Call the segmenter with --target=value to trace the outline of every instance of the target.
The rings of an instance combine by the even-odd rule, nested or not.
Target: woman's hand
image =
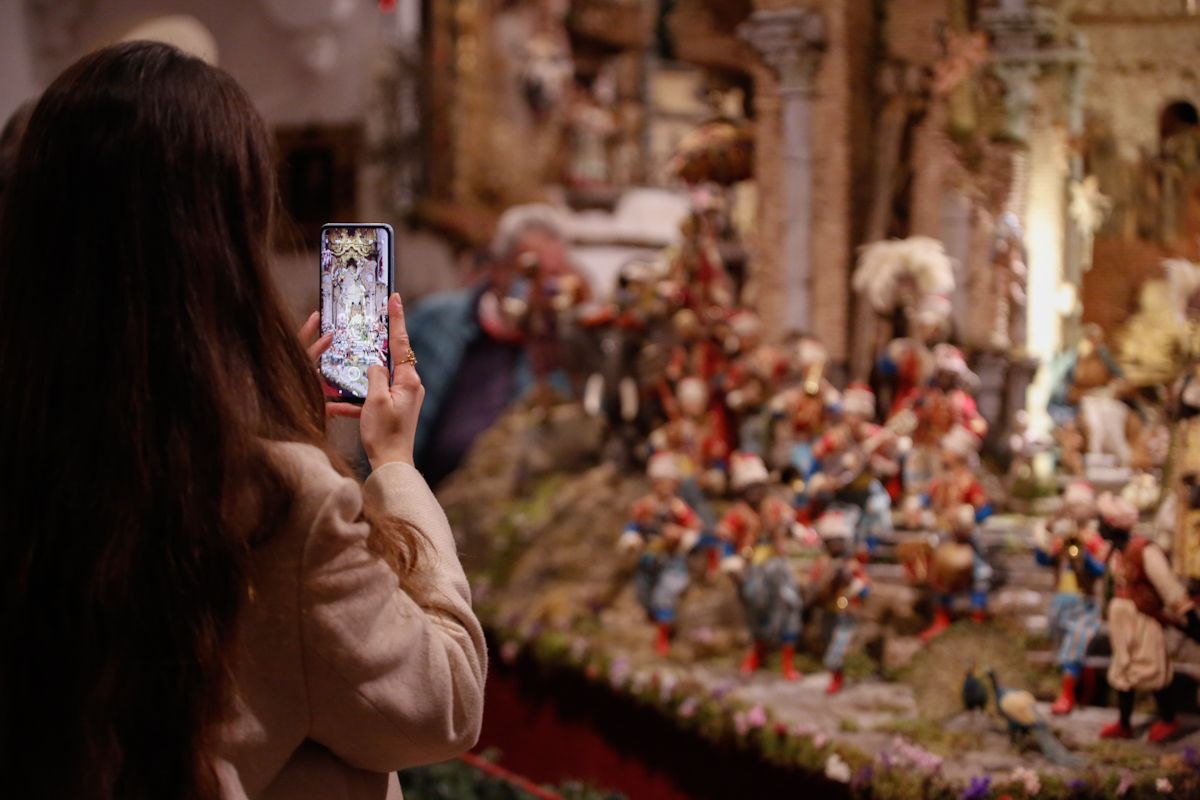
[[[320,356],[331,346],[333,338],[332,332],[319,336],[320,317],[318,312],[313,311],[298,332],[298,337],[315,365],[319,365]],[[361,408],[355,404],[342,402],[325,402],[325,416],[359,417],[361,413]],[[322,377],[322,387],[327,385]]]
[[[368,369],[368,394],[361,413],[360,432],[363,447],[372,468],[378,468],[384,464],[398,462],[413,465],[415,437],[419,414],[425,392],[414,363],[409,359],[410,345],[400,296],[392,293],[388,302],[389,328],[389,344],[393,368],[390,380],[386,368],[376,365]]]

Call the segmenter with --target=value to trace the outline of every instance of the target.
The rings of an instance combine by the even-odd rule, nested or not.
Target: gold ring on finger
[[[411,365],[416,366],[418,362],[416,355],[413,349],[409,347],[405,356],[399,363],[399,365]]]

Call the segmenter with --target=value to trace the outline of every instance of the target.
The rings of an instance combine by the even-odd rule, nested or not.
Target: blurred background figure
[[[427,393],[417,447],[417,462],[434,485],[457,467],[478,435],[489,428],[512,402],[539,383],[555,380],[562,367],[555,313],[559,296],[585,290],[586,284],[569,262],[561,223],[552,207],[541,205],[516,206],[501,216],[493,242],[485,257],[482,278],[473,286],[430,295],[408,312],[413,346],[419,357]]]

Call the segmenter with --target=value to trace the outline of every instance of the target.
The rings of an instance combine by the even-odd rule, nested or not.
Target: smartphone
[[[322,335],[333,332],[332,344],[320,359],[320,372],[326,383],[326,396],[331,400],[361,403],[366,399],[368,382],[367,373],[370,366],[379,364],[390,369],[389,334],[387,306],[394,282],[393,230],[390,225],[379,223],[355,224],[331,223],[323,226],[320,235],[320,327]]]

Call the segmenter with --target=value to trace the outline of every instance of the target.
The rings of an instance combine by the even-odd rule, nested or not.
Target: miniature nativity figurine
[[[1069,714],[1075,706],[1077,685],[1082,673],[1087,652],[1101,625],[1100,607],[1095,590],[1105,570],[1106,547],[1098,531],[1095,491],[1090,484],[1077,479],[1069,484],[1063,494],[1061,510],[1035,529],[1034,552],[1037,564],[1055,571],[1055,591],[1048,610],[1049,631],[1056,648],[1055,664],[1062,673],[1061,691],[1050,710],[1057,715]]]
[[[1165,552],[1148,538],[1134,532],[1139,516],[1136,508],[1125,499],[1106,493],[1099,498],[1100,534],[1113,548],[1110,564],[1114,591],[1107,610],[1112,656],[1108,672],[1108,683],[1118,694],[1119,718],[1100,730],[1100,738],[1129,739],[1135,735],[1131,720],[1136,691],[1149,691],[1155,694],[1159,719],[1150,727],[1148,739],[1156,743],[1165,741],[1179,733],[1179,723],[1176,717],[1176,702],[1171,692],[1173,666],[1165,632],[1167,626],[1179,627],[1193,640],[1200,640],[1200,619],[1192,599],[1171,569]]]
[[[843,686],[845,657],[857,627],[857,615],[870,588],[870,581],[863,563],[854,553],[854,530],[852,522],[844,512],[832,511],[821,516],[815,527],[824,547],[824,553],[815,560],[810,568],[808,606],[823,610],[822,631],[826,646],[823,664],[832,675],[825,691],[830,695],[840,692]]]
[[[781,648],[782,674],[788,681],[800,678],[795,666],[795,647],[801,631],[803,604],[799,586],[788,557],[792,541],[802,535],[792,506],[771,491],[769,474],[761,458],[753,454],[738,452],[731,457],[731,485],[738,499],[717,524],[717,535],[724,541],[726,554],[720,568],[736,581],[752,642],[751,648],[742,664],[742,673],[751,673],[762,667],[770,648]]]
[[[678,603],[689,582],[689,574],[686,557],[699,540],[702,524],[696,512],[678,495],[681,478],[680,459],[675,453],[661,452],[653,455],[646,470],[653,491],[635,502],[630,513],[631,519],[619,541],[621,551],[638,554],[634,581],[638,600],[657,629],[655,648],[661,656],[668,653],[674,628]]]
[[[929,583],[935,594],[934,620],[919,636],[927,643],[945,631],[952,623],[952,612],[956,598],[966,595],[971,612],[971,620],[981,624],[986,616],[991,581],[994,571],[984,556],[978,534],[975,506],[964,503],[938,522],[943,534],[932,554],[932,564],[928,571]]]

